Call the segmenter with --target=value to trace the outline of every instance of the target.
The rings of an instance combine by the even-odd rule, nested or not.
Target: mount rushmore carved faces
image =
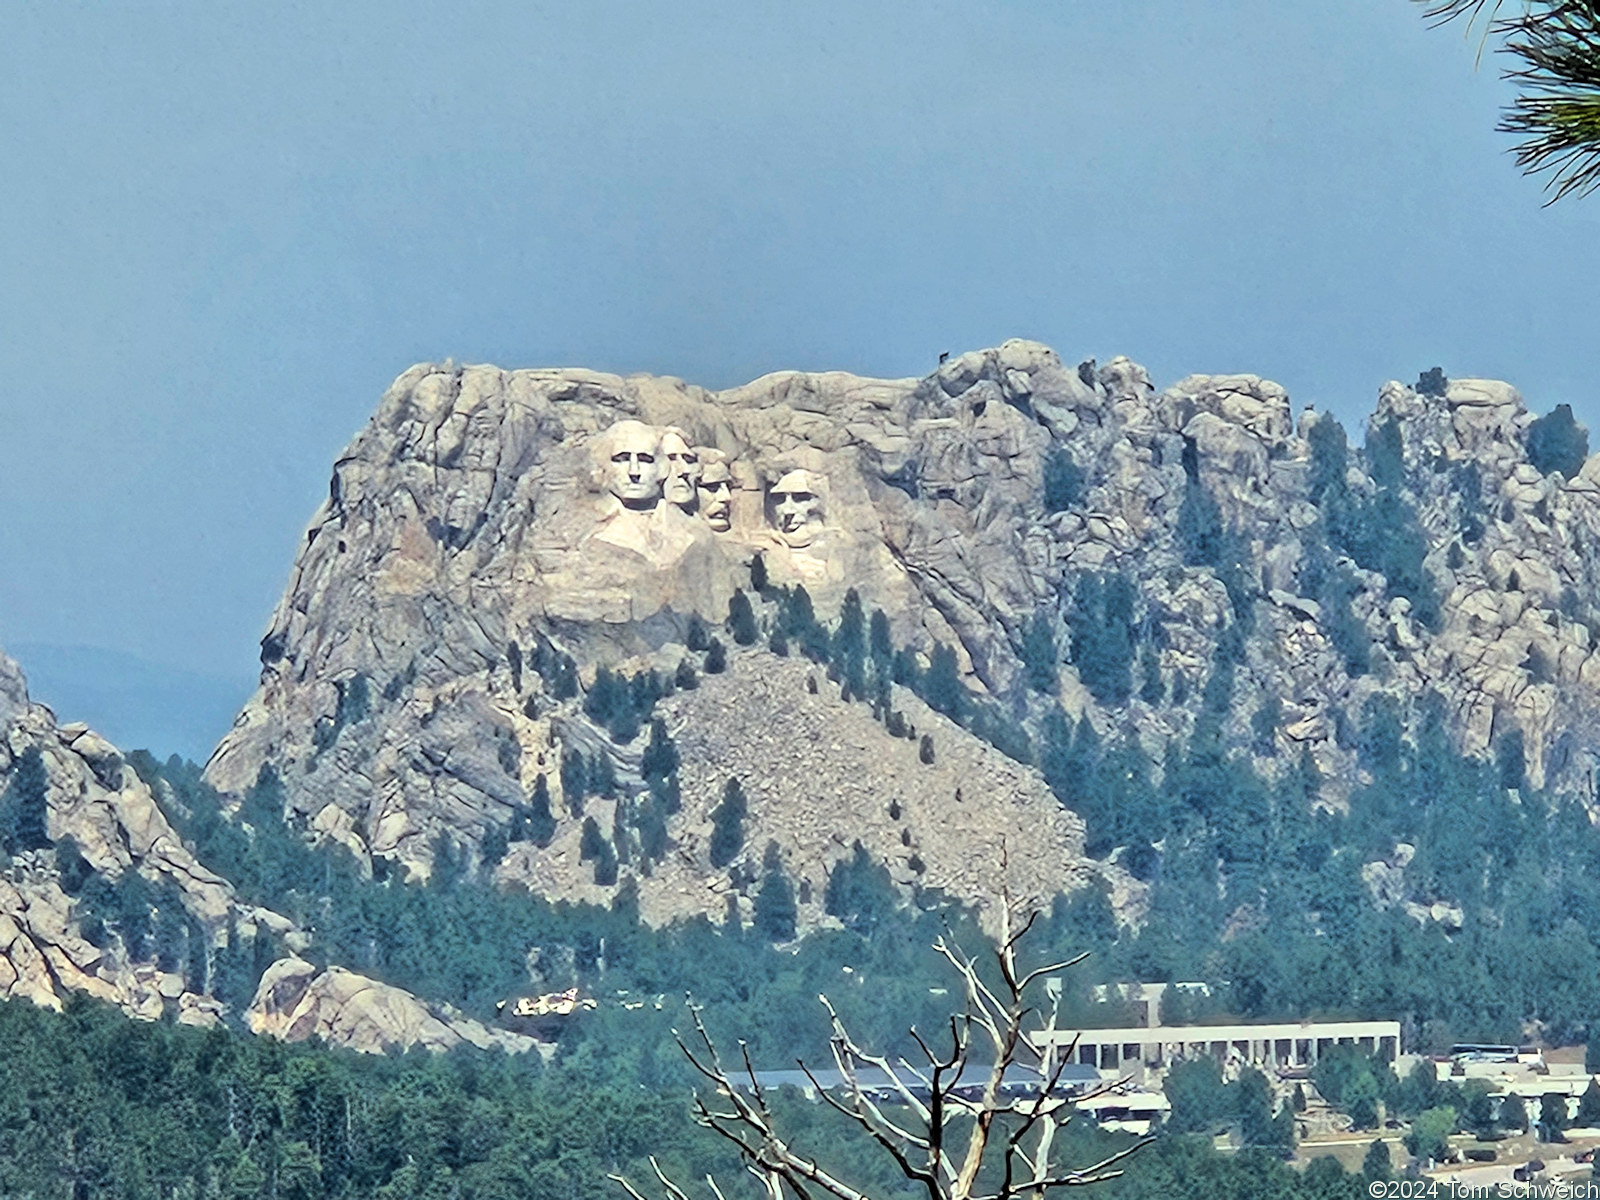
[[[710,528],[717,533],[727,532],[731,528],[732,514],[732,474],[720,451],[703,450],[699,453],[703,464],[697,484],[699,511]]]
[[[697,504],[697,484],[701,473],[700,454],[690,446],[681,431],[669,427],[662,434],[659,447],[664,473],[663,495],[667,501],[676,505],[686,512],[693,512]]]
[[[607,488],[626,508],[637,511],[652,511],[662,496],[663,466],[660,453],[660,436],[656,430],[634,419],[616,422],[606,433],[604,474]]]
[[[778,529],[789,546],[799,549],[810,545],[822,528],[823,518],[820,478],[807,470],[794,470],[783,475],[773,487],[771,493],[774,504],[774,516]]]

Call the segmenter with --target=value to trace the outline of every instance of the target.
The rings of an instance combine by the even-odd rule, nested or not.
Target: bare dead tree
[[[1092,1185],[1122,1174],[1122,1161],[1146,1143],[1145,1139],[1087,1166],[1069,1169],[1051,1161],[1054,1136],[1075,1110],[1059,1087],[1077,1040],[1060,1053],[1044,1035],[1055,1032],[1056,1005],[1046,1014],[1029,1002],[1028,992],[1046,977],[1080,963],[1085,955],[1025,971],[1018,964],[1018,945],[1039,918],[1037,910],[1020,915],[1006,897],[996,955],[1000,984],[991,988],[979,970],[979,960],[941,936],[932,947],[954,967],[965,985],[965,1009],[950,1019],[947,1048],[935,1048],[913,1028],[910,1033],[919,1049],[919,1063],[872,1053],[854,1041],[826,996],[819,997],[831,1016],[831,1056],[843,1083],[838,1096],[801,1062],[819,1098],[859,1126],[931,1200],[1043,1200],[1063,1189]],[[711,1096],[695,1094],[695,1121],[736,1145],[748,1171],[763,1184],[771,1200],[872,1200],[869,1196],[785,1141],[742,1039],[738,1044],[739,1063],[730,1072],[703,1021],[702,1008],[691,1003],[695,1048],[673,1031],[690,1064],[710,1085]],[[693,1200],[651,1157],[651,1167],[670,1200]],[[1019,1070],[1036,1077],[1037,1085],[1021,1096],[1010,1095]],[[627,1178],[612,1176],[633,1200],[647,1199]],[[1106,1082],[1075,1098],[1081,1100],[1104,1094],[1119,1084]],[[716,1179],[704,1180],[713,1200],[727,1200]],[[876,1069],[882,1081],[864,1082],[864,1068]],[[893,1103],[874,1098],[887,1088]]]

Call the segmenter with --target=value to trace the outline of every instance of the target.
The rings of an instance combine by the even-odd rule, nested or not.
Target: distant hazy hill
[[[148,749],[162,759],[174,752],[203,763],[256,682],[250,677],[231,678],[195,673],[111,649],[23,642],[9,647],[28,672],[33,694],[64,722],[81,721],[98,730],[119,746]]]

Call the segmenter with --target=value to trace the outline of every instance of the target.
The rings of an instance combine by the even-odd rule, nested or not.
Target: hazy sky
[[[334,458],[404,368],[424,359],[650,370],[722,387],[780,367],[837,368],[893,376],[927,373],[938,356],[1023,335],[1050,342],[1068,359],[1132,355],[1163,385],[1193,371],[1255,371],[1357,422],[1384,380],[1430,367],[1513,379],[1539,410],[1566,400],[1593,425],[1600,198],[1542,208],[1542,192],[1517,174],[1493,125],[1508,90],[1459,29],[1429,30],[1408,0],[833,3],[486,3],[10,3],[0,22],[0,642],[108,647],[249,686],[259,637]]]

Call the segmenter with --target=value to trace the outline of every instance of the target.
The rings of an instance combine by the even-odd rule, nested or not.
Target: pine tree
[[[661,797],[653,791],[644,798],[639,807],[637,823],[641,853],[647,861],[660,861],[665,855],[668,843],[665,807]]]
[[[1575,1120],[1576,1126],[1584,1128],[1600,1128],[1600,1084],[1592,1078],[1580,1098]]]
[[[1524,1132],[1528,1126],[1528,1118],[1526,1106],[1520,1095],[1510,1091],[1501,1102],[1498,1121],[1501,1127],[1514,1132]]]
[[[618,857],[610,842],[602,841],[594,867],[594,882],[599,886],[607,887],[615,885],[618,879]]]
[[[764,858],[764,878],[754,903],[753,926],[758,935],[768,942],[778,943],[792,941],[796,935],[797,909],[792,887],[783,869],[776,843],[769,843]]]
[[[647,782],[653,779],[664,779],[678,769],[680,761],[676,747],[667,731],[664,720],[656,717],[651,723],[650,739],[642,755],[640,771]]]
[[[486,872],[491,872],[505,857],[509,848],[509,840],[506,830],[498,824],[492,824],[485,833],[480,848],[480,860]]]
[[[769,578],[767,568],[762,554],[757,551],[752,560],[750,566],[751,587],[759,594],[765,594],[769,586]]]
[[[609,668],[601,666],[598,670],[594,681],[584,699],[583,709],[586,715],[598,725],[604,726],[609,724],[621,705],[626,702],[625,688]]]
[[[704,652],[709,646],[709,634],[704,622],[697,613],[690,617],[686,638],[686,645],[689,650],[696,653]]]
[[[1040,609],[1033,616],[1025,633],[1021,654],[1029,687],[1042,694],[1055,694],[1058,688],[1057,665],[1057,648],[1051,616],[1046,610]]]
[[[1053,448],[1046,459],[1043,471],[1043,494],[1045,510],[1050,513],[1061,512],[1082,503],[1085,487],[1085,473],[1064,449],[1058,446]]]
[[[940,642],[933,650],[929,669],[922,682],[922,695],[931,708],[959,721],[965,711],[965,689],[959,677],[956,655],[954,649]]]
[[[895,653],[889,621],[883,610],[874,608],[869,625],[869,652],[871,657],[878,666],[879,673],[886,677],[892,672]]]
[[[753,645],[759,636],[752,605],[742,589],[736,588],[730,600],[727,626],[734,643],[743,646]]]
[[[580,861],[587,861],[598,857],[606,843],[593,816],[587,816],[584,820],[581,830],[580,841]]]
[[[860,840],[854,843],[851,857],[836,864],[829,876],[824,897],[825,911],[859,934],[869,936],[884,917],[892,913],[897,904],[898,898],[887,868],[871,859]]]
[[[547,847],[553,839],[556,831],[556,821],[551,809],[549,788],[545,774],[540,774],[537,778],[527,808],[524,827],[527,839],[541,848]]]
[[[722,674],[726,669],[726,649],[720,640],[713,637],[709,642],[704,665],[705,672],[709,675]]]
[[[574,816],[582,816],[584,807],[584,800],[589,790],[590,776],[588,765],[582,753],[575,749],[563,749],[560,761],[560,778],[564,799],[569,812]]]
[[[713,829],[709,844],[709,856],[711,865],[716,868],[726,867],[736,857],[743,845],[743,822],[747,814],[747,801],[738,777],[729,777],[721,803],[712,813]]]
[[[48,803],[49,779],[39,749],[31,745],[17,760],[5,798],[3,813],[4,827],[0,832],[7,849],[13,853],[46,848],[52,844],[48,834]]]
[[[1392,1167],[1392,1158],[1387,1145],[1382,1139],[1376,1139],[1370,1144],[1362,1163],[1361,1172],[1369,1181],[1388,1180]]]

